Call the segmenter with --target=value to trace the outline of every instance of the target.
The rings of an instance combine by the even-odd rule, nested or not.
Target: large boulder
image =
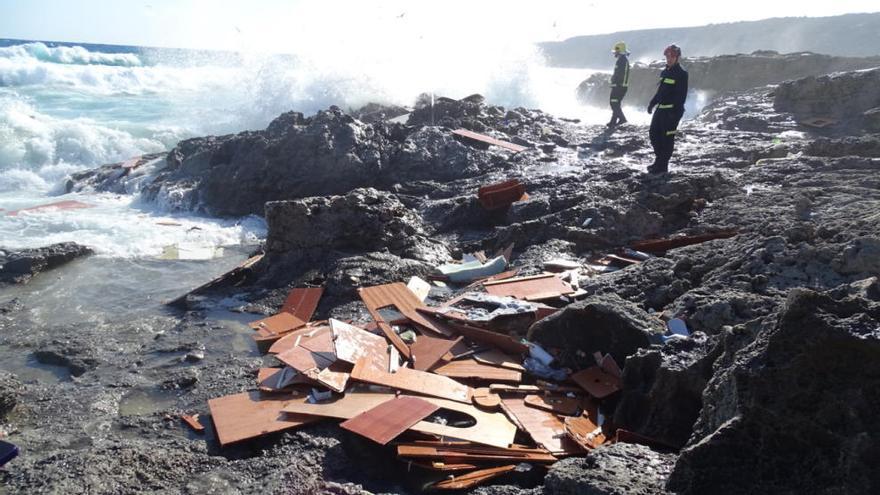
[[[266,243],[268,255],[272,258],[294,253],[301,257],[319,259],[334,251],[361,253],[386,250],[392,254],[407,258],[433,262],[440,262],[449,258],[449,252],[442,244],[429,238],[420,217],[401,203],[393,194],[369,188],[355,190],[343,196],[329,196],[313,197],[297,200],[269,202],[265,208],[268,230]]]
[[[808,77],[780,84],[775,93],[774,108],[778,111],[790,112],[800,119],[812,117],[828,117],[862,125],[865,112],[880,106],[880,92],[876,91],[880,83],[880,67],[875,69],[831,74],[815,77]]]
[[[678,493],[877,493],[880,488],[880,475],[875,467],[879,455],[880,417],[875,413],[880,407],[880,304],[857,296],[849,296],[839,299],[804,289],[795,289],[791,293],[776,322],[759,331],[753,342],[734,353],[727,366],[720,366],[704,393],[702,410],[689,445],[682,452],[668,483],[668,488]]]
[[[681,447],[685,445],[692,433],[693,428],[702,407],[702,393],[713,372],[712,366],[717,356],[715,340],[702,333],[695,333],[689,339],[672,339],[659,349],[641,349],[635,354],[627,358],[623,372],[623,388],[614,415],[614,424],[655,439],[667,445]]]
[[[7,283],[26,283],[39,273],[58,267],[73,260],[94,253],[90,248],[71,242],[64,242],[40,248],[18,250],[20,251],[7,251],[0,249],[0,284]]]
[[[594,363],[593,352],[610,353],[618,363],[623,363],[627,357],[659,340],[664,331],[662,322],[634,304],[614,294],[603,294],[590,297],[582,301],[569,305],[565,309],[539,321],[529,329],[528,339],[534,341],[547,348],[559,349],[558,360],[564,366],[579,369]]]
[[[652,495],[663,492],[663,487],[668,477],[675,459],[675,455],[656,451],[642,445],[623,443],[617,443],[603,446],[590,452],[586,457],[575,457],[564,459],[553,464],[545,479],[544,493],[548,495]]]

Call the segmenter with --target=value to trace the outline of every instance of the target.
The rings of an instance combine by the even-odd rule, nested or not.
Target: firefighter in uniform
[[[622,101],[628,89],[630,66],[627,57],[629,53],[624,42],[618,42],[613,47],[613,53],[616,58],[615,68],[611,80],[611,85],[610,104],[612,111],[612,118],[606,126],[611,127],[624,124],[627,120],[624,115],[621,108]]]
[[[668,163],[673,152],[675,136],[677,132],[678,124],[684,112],[684,106],[688,89],[688,74],[680,65],[681,49],[674,44],[669,46],[663,51],[666,59],[666,67],[661,73],[657,92],[649,103],[647,110],[649,114],[656,108],[652,118],[649,136],[655,155],[655,162],[647,168],[649,173],[663,173],[668,171]]]

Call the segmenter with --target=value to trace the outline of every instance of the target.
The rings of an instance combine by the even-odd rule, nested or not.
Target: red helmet
[[[667,55],[672,55],[676,57],[680,57],[681,55],[681,48],[674,44],[671,44],[665,48],[663,53],[665,57]]]

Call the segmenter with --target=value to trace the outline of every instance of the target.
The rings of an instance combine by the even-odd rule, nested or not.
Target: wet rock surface
[[[58,267],[75,259],[92,254],[92,249],[72,242],[66,242],[35,249],[26,249],[15,251],[0,249],[0,284],[19,284],[26,283],[40,273]]]
[[[389,452],[368,448],[335,428],[317,425],[220,450],[207,414],[206,400],[254,388],[254,372],[266,364],[253,347],[244,324],[213,316],[223,299],[265,315],[277,310],[290,286],[325,286],[316,317],[368,320],[355,288],[428,275],[438,259],[484,249],[489,254],[514,242],[513,265],[526,274],[539,273],[544,260],[561,256],[594,267],[596,258],[639,239],[736,229],[736,236],[672,250],[610,274],[584,269],[580,282],[584,298],[534,326],[531,335],[572,367],[587,364],[593,351],[610,352],[623,367],[623,389],[606,416],[619,426],[682,449],[679,453],[659,453],[642,446],[616,444],[555,464],[541,486],[502,480],[478,493],[685,493],[876,492],[877,422],[878,234],[880,225],[880,162],[872,146],[878,135],[861,131],[849,138],[799,124],[790,112],[774,109],[773,87],[731,93],[709,104],[701,115],[683,122],[669,174],[650,176],[642,172],[653,158],[644,125],[609,129],[561,120],[536,110],[496,108],[477,97],[417,104],[407,124],[363,123],[334,108],[308,119],[294,112],[282,115],[264,131],[182,142],[144,183],[146,196],[178,199],[226,215],[266,211],[270,226],[266,259],[255,268],[255,282],[205,296],[192,311],[130,320],[123,314],[105,324],[48,327],[32,324],[33,309],[2,303],[0,344],[58,373],[56,382],[19,378],[10,438],[28,450],[0,479],[13,493],[132,493],[147,489],[161,493],[297,493],[419,492]],[[479,186],[513,177],[523,182],[530,198],[501,211],[485,212],[474,197]],[[531,147],[517,154],[451,137],[453,127],[465,127]],[[684,319],[692,336],[663,343],[664,322],[673,317]],[[203,438],[182,427],[177,414],[200,412],[208,430]],[[438,289],[431,292],[442,301],[455,293]]]
[[[592,450],[586,457],[565,459],[555,463],[545,479],[544,493],[556,495],[578,495],[582,494],[601,495],[615,495],[633,494],[646,495],[664,492],[664,486],[676,457],[672,454],[658,452],[642,445],[619,443]]]

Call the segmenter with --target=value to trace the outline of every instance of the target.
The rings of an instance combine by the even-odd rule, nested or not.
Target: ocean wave
[[[144,65],[138,54],[132,53],[108,53],[91,51],[81,46],[61,46],[51,47],[41,42],[32,42],[0,48],[0,58],[15,59],[32,59],[43,62],[71,65],[98,65],[128,67],[134,67]]]

